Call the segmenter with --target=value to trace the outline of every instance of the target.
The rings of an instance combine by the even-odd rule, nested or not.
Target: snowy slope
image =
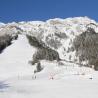
[[[35,69],[28,64],[28,60],[30,60],[32,56],[32,53],[35,51],[34,48],[29,45],[28,42],[27,38],[23,35],[19,35],[19,37],[11,46],[7,47],[4,51],[0,56],[0,98],[26,98],[30,97],[39,98],[41,97],[46,98],[66,98],[64,97],[71,98],[97,98],[98,96],[98,73],[91,69],[90,68],[80,67],[77,65],[69,63],[63,63],[65,64],[64,66],[60,66],[56,61],[52,62],[46,61],[41,61],[42,65],[44,68],[41,72],[34,74],[33,71]],[[35,76],[36,74],[36,79],[34,78]]]
[[[19,35],[19,38],[15,41],[13,41],[13,44],[8,47],[4,50],[2,54],[0,54],[0,79],[5,78],[5,79],[9,77],[13,77],[14,75],[18,77],[26,74],[26,75],[28,74],[33,75],[34,67],[32,66],[28,63],[32,58],[33,52],[34,54],[36,50],[35,48],[30,46],[27,39],[25,35]],[[60,65],[57,61],[52,62],[42,60],[44,61],[41,61],[43,69],[44,68],[40,73],[40,77],[38,73],[37,72],[38,76],[38,77],[42,78],[49,79],[52,73],[55,76],[61,75],[63,74],[61,73],[66,74],[65,70],[69,71],[66,73],[68,74],[82,74],[84,72],[86,73],[87,71],[87,74],[90,73],[90,70],[93,71],[89,68],[82,67],[78,67],[78,65],[71,63],[73,64],[66,62],[68,63],[64,62],[63,61],[64,65]],[[77,72],[79,71],[80,73]],[[58,78],[60,77],[55,77]]]
[[[65,97],[70,98],[97,98],[98,96],[98,82],[94,80],[87,80],[79,79],[79,81],[76,77],[75,79],[63,80],[42,80],[44,81],[40,80],[29,80],[31,79],[25,80],[15,80],[17,79],[10,80],[9,85],[9,87],[4,90],[1,91],[3,92],[0,92],[0,97],[3,98],[29,98],[27,97],[33,98],[31,97],[38,98],[65,98]]]
[[[15,42],[14,40],[13,44],[6,48],[2,54],[0,54],[0,80],[3,78],[7,78],[12,76],[21,75],[27,73],[25,74],[29,73],[28,74],[32,72],[32,68],[31,68],[29,64],[28,66],[28,62],[32,57],[32,53],[33,55],[34,50],[28,43],[28,39],[27,41],[26,36],[22,35],[19,35],[19,37]]]

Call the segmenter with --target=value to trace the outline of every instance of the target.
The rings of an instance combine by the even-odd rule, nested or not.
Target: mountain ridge
[[[66,61],[70,61],[78,63],[80,63],[79,58],[80,57],[76,55],[76,50],[73,50],[73,43],[75,38],[80,35],[87,30],[87,28],[86,26],[91,23],[97,25],[98,25],[98,23],[91,19],[87,17],[75,17],[73,18],[62,19],[60,18],[50,19],[44,22],[42,21],[32,21],[24,22],[26,21],[16,23],[14,22],[5,24],[1,24],[0,29],[0,34],[2,37],[2,34],[8,34],[12,36],[13,37],[20,34],[27,35],[37,38],[37,40],[41,40],[47,47],[49,47],[54,50],[58,52],[60,56],[61,59],[65,59]],[[88,28],[93,28],[97,34],[98,31],[98,28],[96,27],[90,27]],[[88,64],[87,59],[86,61],[82,61],[81,64]]]

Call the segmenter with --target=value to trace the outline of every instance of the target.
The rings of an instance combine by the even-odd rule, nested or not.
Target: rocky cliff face
[[[0,54],[3,50],[3,49],[10,45],[12,40],[11,36],[5,34],[5,35],[0,36]]]

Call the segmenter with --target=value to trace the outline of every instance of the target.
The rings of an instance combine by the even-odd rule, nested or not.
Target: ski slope
[[[46,61],[41,61],[42,67],[44,68],[41,72],[34,74],[33,72],[35,68],[36,64],[35,66],[30,66],[30,64],[28,64],[28,61],[32,59],[32,54],[37,50],[35,49],[29,45],[28,41],[25,35],[19,35],[18,39],[15,41],[13,41],[13,44],[6,48],[0,56],[0,98],[98,98],[98,72],[97,72],[92,69],[84,67],[79,67],[78,65],[64,62],[63,61],[64,65],[61,65],[56,62],[57,61],[52,62]],[[36,75],[36,79],[34,78]]]
[[[34,49],[32,49],[32,48],[28,43],[28,41],[25,35],[19,35],[19,38],[17,40],[13,41],[13,44],[9,46],[4,50],[2,54],[0,54],[0,79],[14,76],[21,75],[27,73],[25,74],[29,73],[28,74],[32,72],[31,66],[27,64],[29,63],[28,62],[31,58],[32,60],[32,55],[34,51]]]

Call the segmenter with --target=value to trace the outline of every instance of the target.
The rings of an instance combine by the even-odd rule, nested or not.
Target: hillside
[[[91,19],[87,17],[74,17],[76,18],[59,19],[59,18],[47,20],[46,22],[38,21],[21,22],[15,23],[16,22],[6,24],[0,23],[0,98],[26,98],[30,97],[39,98],[41,97],[46,98],[66,98],[64,97],[71,98],[98,98],[98,92],[97,94],[98,88],[98,72],[94,70],[98,70],[97,59],[98,58],[97,53],[98,47],[97,49],[98,44],[97,39],[98,26],[97,28],[98,23]]]

